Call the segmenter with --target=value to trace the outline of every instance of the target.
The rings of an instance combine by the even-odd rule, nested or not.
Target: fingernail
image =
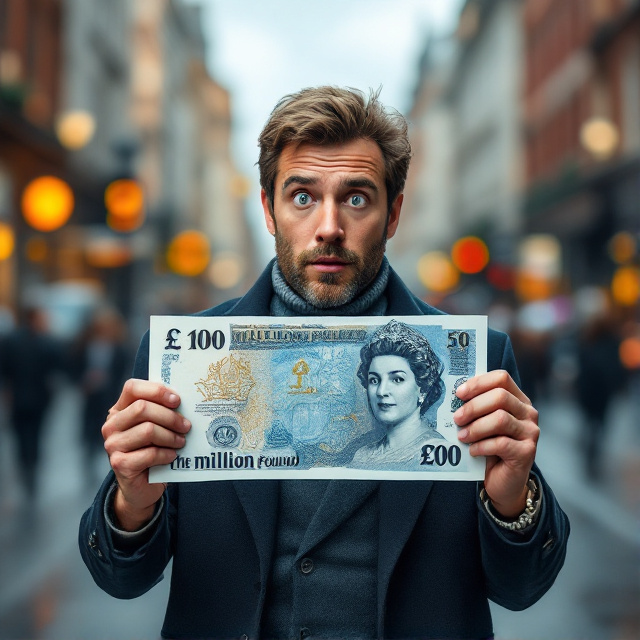
[[[468,384],[464,383],[458,387],[456,391],[456,393],[457,395],[465,393],[467,389],[467,385]]]
[[[176,445],[181,448],[186,444],[186,438],[183,436],[178,434],[177,436],[176,434]]]
[[[190,429],[192,425],[190,421],[189,420],[185,418],[183,421],[184,426],[186,429]]]
[[[179,402],[179,398],[176,394],[172,393],[170,393],[168,397],[168,402],[172,404]]]
[[[463,415],[463,410],[462,408],[458,408],[453,415],[454,420],[456,420],[460,419]]]
[[[469,430],[466,428],[459,431],[458,436],[458,438],[462,440],[466,439],[469,434]]]

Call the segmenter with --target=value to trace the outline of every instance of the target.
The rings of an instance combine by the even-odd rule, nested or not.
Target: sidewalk
[[[561,503],[568,505],[595,520],[614,535],[626,542],[640,546],[640,425],[637,418],[640,413],[640,399],[629,394],[616,398],[609,414],[606,435],[602,445],[603,472],[601,481],[595,482],[585,476],[581,431],[583,419],[580,409],[571,399],[553,399],[539,404],[541,434],[538,449],[537,461]]]

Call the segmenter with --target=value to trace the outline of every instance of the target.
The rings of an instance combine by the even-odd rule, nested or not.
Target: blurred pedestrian
[[[49,334],[47,316],[43,309],[33,306],[23,309],[22,317],[16,328],[0,339],[0,374],[7,400],[11,425],[14,432],[18,449],[18,460],[25,489],[30,499],[35,498],[37,481],[37,469],[40,457],[40,447],[43,424],[53,396],[55,380],[58,374],[66,369],[65,351],[62,344]]]
[[[602,454],[606,437],[607,414],[613,398],[625,385],[625,371],[619,356],[620,339],[611,314],[604,311],[587,320],[580,333],[578,345],[578,360],[579,368],[576,381],[576,387],[578,400],[585,414],[586,424],[585,470],[588,477],[595,480],[602,476]]]
[[[100,426],[110,408],[117,397],[130,369],[131,362],[126,345],[126,326],[123,318],[117,310],[106,306],[95,311],[80,339],[76,349],[74,366],[83,400],[82,425],[81,437],[84,451],[85,465],[88,479],[93,480],[96,459],[99,454],[104,454],[104,443],[101,433]]]

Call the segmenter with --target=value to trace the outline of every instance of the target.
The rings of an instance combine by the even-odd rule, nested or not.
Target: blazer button
[[[311,636],[311,632],[308,628],[304,627],[300,629],[300,633],[299,636],[301,640],[303,640],[310,637]]]
[[[303,558],[300,564],[300,569],[303,574],[307,575],[314,571],[314,564],[311,558]]]

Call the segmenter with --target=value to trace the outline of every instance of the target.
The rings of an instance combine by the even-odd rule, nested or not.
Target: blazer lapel
[[[417,480],[415,481],[388,481],[380,483],[380,529],[378,575],[378,613],[382,616],[389,581],[401,552],[405,545],[426,502],[433,485],[433,481]],[[382,624],[381,617],[378,624]]]
[[[377,481],[334,480],[329,482],[327,489],[308,528],[298,551],[298,558],[303,556],[349,518],[377,488],[381,484]]]

